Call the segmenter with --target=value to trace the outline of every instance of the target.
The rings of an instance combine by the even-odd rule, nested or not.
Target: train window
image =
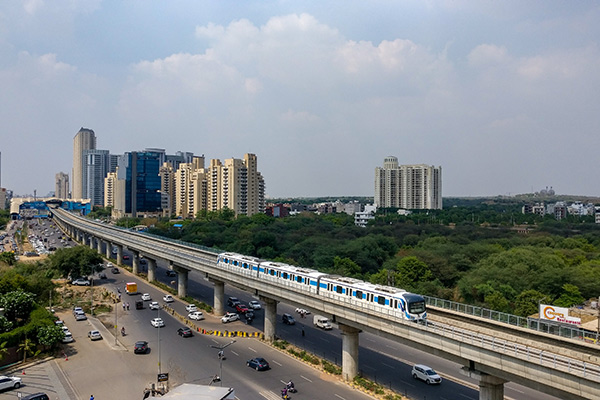
[[[242,266],[243,268],[247,269],[248,268],[248,264],[247,263],[243,263]]]
[[[269,269],[269,274],[272,276],[276,275],[275,274],[275,270],[271,269]]]
[[[392,306],[392,302],[390,302],[390,306],[394,307],[392,308],[397,308],[397,301],[398,303],[397,299],[394,299],[393,304]]]
[[[363,295],[362,291],[358,291],[358,289],[355,293],[355,297],[362,300],[363,299]]]
[[[298,283],[302,283],[302,278],[301,276],[297,276],[296,279],[296,280]]]
[[[386,298],[383,296],[378,296],[377,301],[377,303],[381,305],[385,305]]]
[[[343,289],[339,284],[337,287],[336,285],[335,291],[340,294],[343,293]]]
[[[238,261],[236,261],[238,260],[234,261],[233,265],[234,263],[234,266],[238,266]]]
[[[288,273],[284,272],[283,274],[283,278],[286,279],[288,279]]]

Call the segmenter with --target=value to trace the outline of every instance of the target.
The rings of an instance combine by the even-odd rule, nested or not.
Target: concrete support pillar
[[[359,341],[359,336],[360,330],[350,326],[339,324],[339,327],[342,331],[342,378],[348,381],[352,381],[358,374],[358,363]]]
[[[108,260],[109,259],[112,257],[112,245],[109,241],[105,241],[105,256]]]
[[[146,258],[147,259],[148,273],[147,278],[149,283],[156,280],[156,259]]]
[[[94,236],[90,235],[88,235],[89,239],[89,245],[90,249],[94,250],[94,240],[95,240]]]
[[[507,381],[498,377],[481,372],[468,367],[463,367],[460,374],[479,380],[479,400],[504,400],[504,385]]]
[[[133,254],[132,261],[132,272],[135,276],[136,275],[139,273],[139,253],[138,251],[130,250]]]
[[[178,292],[178,297],[182,298],[187,296],[188,276],[189,270],[186,269],[181,267],[174,267],[173,269],[177,272],[178,276],[178,284],[177,288]]]
[[[99,238],[97,238],[96,241],[97,248],[97,252],[100,254],[102,254],[102,247],[103,241]]]
[[[213,283],[214,290],[213,299],[213,311],[215,316],[221,316],[225,314],[224,286],[224,282],[210,278],[209,277],[209,281]]]
[[[264,331],[265,339],[270,342],[274,341],[276,332],[277,310],[277,301],[273,299],[260,296],[260,300],[264,303]]]
[[[123,262],[123,246],[119,245],[115,245],[115,246],[117,249],[117,255],[116,259],[117,265],[121,265]]]

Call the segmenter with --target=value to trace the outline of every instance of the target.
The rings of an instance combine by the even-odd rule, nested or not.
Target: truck
[[[128,282],[130,283],[126,283],[126,293],[130,295],[134,295],[138,293],[137,287],[137,283],[133,282]]]
[[[314,325],[322,329],[327,330],[331,330],[332,326],[328,318],[320,315],[314,315],[313,320]]]

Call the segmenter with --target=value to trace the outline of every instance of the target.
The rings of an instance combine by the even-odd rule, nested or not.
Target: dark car
[[[265,359],[261,357],[257,357],[247,361],[247,366],[254,369],[258,371],[267,370],[270,368],[268,363]]]
[[[124,255],[122,256],[123,260],[128,260],[131,258],[127,255]]]
[[[186,337],[191,337],[193,336],[193,332],[192,331],[189,327],[184,327],[186,328],[179,328],[178,331],[177,331],[179,335],[185,338]]]
[[[50,400],[49,396],[46,394],[42,392],[38,392],[21,398],[21,400]]]
[[[114,274],[119,274],[120,272],[118,268],[117,267],[113,267],[111,271]]]
[[[166,270],[166,275],[169,277],[176,277],[177,275],[177,273],[175,271],[171,270]]]
[[[99,275],[99,278],[102,279],[107,279],[107,275],[103,272],[102,271]]]
[[[234,307],[238,304],[240,304],[240,302],[238,298],[236,297],[229,297],[227,302],[228,306],[233,307]]]
[[[295,324],[295,320],[290,314],[286,313],[282,315],[282,321],[284,324],[293,325]]]
[[[135,303],[135,307],[138,311],[139,310],[144,308],[144,302],[141,300],[137,300]]]
[[[144,341],[139,341],[135,343],[134,348],[134,353],[137,354],[144,354],[148,352],[148,342]]]

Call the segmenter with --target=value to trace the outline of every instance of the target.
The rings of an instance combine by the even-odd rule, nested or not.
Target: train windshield
[[[409,312],[409,313],[414,314],[420,314],[424,312],[425,312],[426,308],[425,301],[416,301],[414,302],[410,302],[408,306]]]

